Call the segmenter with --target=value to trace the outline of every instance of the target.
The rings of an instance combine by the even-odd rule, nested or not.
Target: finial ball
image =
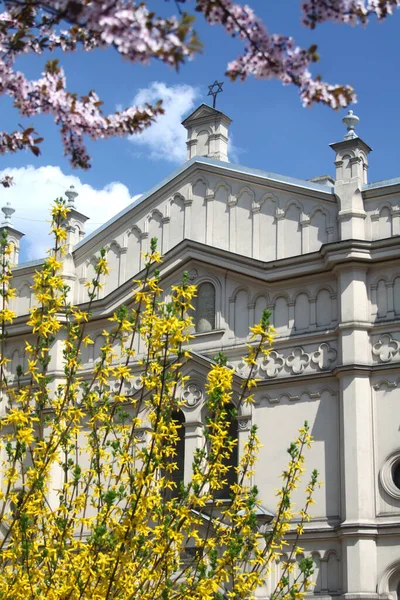
[[[79,194],[75,191],[75,188],[72,184],[70,187],[65,193],[68,199],[68,204],[72,206],[74,205],[74,202],[76,198]]]
[[[343,124],[347,127],[347,132],[344,137],[344,139],[350,139],[358,137],[354,130],[356,125],[359,123],[359,118],[354,114],[352,110],[349,110],[348,114],[342,119]]]
[[[11,225],[11,218],[14,213],[15,213],[15,209],[11,207],[11,202],[7,201],[5,207],[4,205],[1,209],[4,215],[4,222],[1,224],[7,224]]]

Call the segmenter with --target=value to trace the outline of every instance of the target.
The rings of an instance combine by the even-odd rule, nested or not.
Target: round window
[[[387,457],[380,471],[380,481],[382,486],[386,493],[397,500],[400,500],[400,451],[397,450]]]

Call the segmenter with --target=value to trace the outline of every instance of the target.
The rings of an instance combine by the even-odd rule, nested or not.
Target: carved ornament
[[[384,334],[379,338],[378,342],[373,345],[372,350],[373,355],[377,356],[381,362],[390,362],[398,352],[400,347],[400,343],[393,339],[390,334]]]
[[[201,402],[203,397],[203,393],[201,389],[196,383],[190,383],[185,386],[182,396],[186,407],[190,408],[194,408]]]

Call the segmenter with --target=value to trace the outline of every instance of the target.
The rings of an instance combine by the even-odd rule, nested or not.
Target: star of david
[[[215,108],[216,104],[216,99],[217,95],[223,91],[222,87],[224,83],[225,82],[218,82],[217,80],[212,84],[207,87],[209,87],[209,91],[208,96],[212,96],[213,98],[213,108]]]

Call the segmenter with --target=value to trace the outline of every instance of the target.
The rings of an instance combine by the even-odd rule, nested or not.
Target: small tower
[[[13,225],[11,217],[15,213],[15,209],[12,207],[10,202],[6,202],[8,203],[0,209],[3,213],[4,217],[0,225],[0,230],[1,234],[6,229],[8,233],[8,238],[9,242],[13,243],[14,248],[10,258],[12,264],[17,266],[19,258],[20,242],[21,239],[25,234],[16,229]]]
[[[223,161],[228,161],[228,128],[232,121],[227,115],[203,103],[181,123],[187,130],[187,160],[196,156],[200,156],[212,158]]]
[[[355,133],[355,127],[360,119],[350,110],[342,120],[347,129],[344,140],[330,145],[336,154],[335,163],[336,168],[335,187],[335,193],[339,200],[339,209],[338,216],[341,239],[365,239],[365,221],[366,215],[362,195],[362,186],[367,183],[368,158],[371,148]]]
[[[71,249],[85,236],[84,225],[88,219],[88,218],[77,210],[75,206],[75,200],[79,194],[75,190],[74,186],[72,184],[65,194],[68,200],[67,205],[69,211],[67,217],[67,231],[68,235],[67,240],[67,246]]]

